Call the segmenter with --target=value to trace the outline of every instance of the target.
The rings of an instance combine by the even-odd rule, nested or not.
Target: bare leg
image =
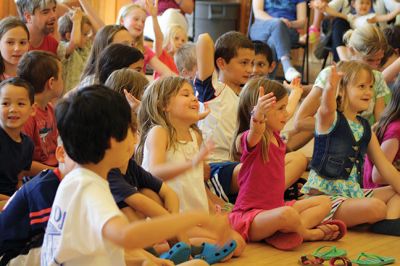
[[[259,241],[273,235],[276,231],[287,232],[297,232],[301,229],[298,228],[301,226],[300,217],[298,213],[294,208],[285,206],[261,212],[256,216],[251,224],[249,232],[249,237],[251,241]]]
[[[325,196],[316,196],[311,198],[303,200],[297,201],[293,206],[299,213],[302,225],[302,229],[301,233],[304,239],[310,241],[335,239],[339,233],[339,228],[335,225],[325,225],[317,227],[325,217],[329,214],[331,207],[331,201],[329,197]]]
[[[395,219],[400,218],[400,195],[395,192],[391,186],[385,186],[387,187],[382,187],[374,189],[374,192],[373,197],[377,198],[381,200],[386,203],[387,209],[386,219]]]
[[[371,224],[381,220],[385,219],[387,211],[386,204],[382,200],[375,198],[359,198],[361,199],[350,198],[341,203],[340,207],[338,208],[333,217],[335,219],[340,219],[349,227],[365,223]]]
[[[291,152],[286,154],[285,157],[285,189],[289,188],[292,185],[299,179],[306,169],[307,167],[307,159],[302,152],[298,151],[294,151],[296,152]]]

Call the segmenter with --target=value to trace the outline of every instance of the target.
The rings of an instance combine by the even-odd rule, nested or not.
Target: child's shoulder
[[[149,130],[149,131],[146,139],[148,140],[149,139],[153,141],[157,141],[157,143],[168,142],[169,137],[169,133],[168,129],[162,126],[158,125],[154,126]]]

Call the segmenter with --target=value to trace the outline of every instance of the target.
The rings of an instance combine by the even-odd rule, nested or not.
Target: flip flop
[[[160,258],[170,260],[174,262],[174,264],[179,264],[188,261],[190,257],[191,253],[191,249],[186,243],[182,242],[178,242],[167,252],[164,253],[159,256]]]
[[[324,263],[324,259],[311,255],[303,255],[302,257],[301,255],[300,261],[299,261],[301,265],[322,265]]]
[[[329,260],[329,264],[330,266],[334,266],[336,265],[336,261],[340,261],[340,264],[338,265],[347,266],[352,266],[352,262],[346,257],[342,256],[340,257],[335,257]]]
[[[319,257],[324,259],[325,260],[329,260],[336,257],[342,257],[347,255],[347,253],[345,250],[336,248],[335,246],[321,246],[312,253],[313,256]]]
[[[347,228],[346,224],[343,221],[335,219],[333,220],[328,220],[320,224],[317,228],[322,225],[335,225],[339,228],[339,232],[338,236],[334,239],[328,240],[331,241],[336,241],[342,238],[347,232]]]
[[[356,260],[352,260],[352,262],[357,264],[361,266],[378,266],[391,264],[395,262],[395,258],[391,257],[378,256],[378,255],[361,252]]]
[[[229,255],[236,249],[237,245],[236,241],[235,240],[231,240],[226,243],[223,247],[219,247],[216,245],[208,243],[202,243],[203,248],[202,252],[194,257],[196,259],[201,259],[205,261],[209,264],[214,264],[221,261]]]
[[[289,233],[285,233],[278,231],[271,236],[265,239],[264,241],[269,244],[278,249],[283,250],[292,250],[296,248],[302,244],[303,242],[303,238],[299,233],[293,232]]]

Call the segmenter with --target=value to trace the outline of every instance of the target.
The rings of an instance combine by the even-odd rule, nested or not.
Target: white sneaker
[[[288,82],[290,82],[294,79],[298,77],[301,77],[301,75],[294,67],[290,67],[284,74],[285,78]]]

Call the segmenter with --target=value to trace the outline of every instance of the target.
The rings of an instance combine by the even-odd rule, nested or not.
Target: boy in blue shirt
[[[28,82],[19,78],[10,78],[0,83],[0,173],[0,211],[5,203],[16,190],[18,182],[18,176],[25,170],[29,170],[31,166],[34,146],[32,141],[25,135],[21,133],[22,128],[31,115],[33,115],[34,111],[32,106],[34,101],[34,90]]]

